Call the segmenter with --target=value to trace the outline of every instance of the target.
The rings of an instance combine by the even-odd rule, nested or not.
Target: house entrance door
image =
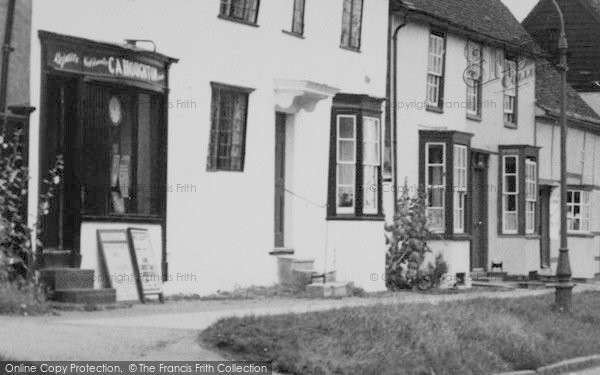
[[[471,177],[472,175],[472,203],[471,216],[472,222],[471,263],[471,269],[483,271],[487,270],[488,246],[488,208],[487,204],[488,200],[488,174],[487,170],[488,162],[488,155],[483,153],[474,152],[472,158]]]
[[[283,248],[285,245],[284,233],[285,223],[285,151],[286,129],[286,115],[280,112],[276,113],[275,134],[275,188],[274,233],[274,248]]]

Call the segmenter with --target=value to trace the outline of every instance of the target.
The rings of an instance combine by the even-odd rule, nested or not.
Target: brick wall
[[[9,75],[9,80],[7,104],[11,105],[30,104],[29,88],[30,66],[31,17],[32,11],[31,0],[16,0],[15,16],[13,28],[13,36],[12,45],[15,50],[10,54]],[[8,0],[0,0],[0,46],[3,41],[7,14]]]

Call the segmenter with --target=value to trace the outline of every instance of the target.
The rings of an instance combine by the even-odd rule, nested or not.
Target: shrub
[[[386,256],[386,287],[390,290],[406,289],[422,285],[426,287],[437,286],[443,276],[447,271],[447,266],[440,254],[436,256],[434,264],[424,265],[427,254],[432,253],[427,241],[437,237],[428,227],[426,198],[424,192],[420,191],[415,195],[411,197],[408,192],[406,181],[403,191],[397,203],[397,208],[393,223],[385,227],[388,250]]]

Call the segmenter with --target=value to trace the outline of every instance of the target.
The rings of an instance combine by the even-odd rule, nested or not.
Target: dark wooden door
[[[286,128],[286,115],[282,113],[276,113],[275,136],[275,205],[274,216],[275,220],[274,235],[274,246],[279,248],[284,247],[284,227],[285,205],[285,150]]]
[[[45,248],[64,250],[78,250],[78,244],[79,208],[80,204],[79,186],[76,169],[77,159],[76,151],[77,147],[78,125],[77,109],[78,105],[77,92],[77,82],[71,79],[52,77],[47,82],[45,113],[45,131],[43,135],[44,142],[40,176],[45,177],[48,170],[54,167],[57,156],[61,155],[64,161],[64,169],[62,173],[62,180],[50,204],[48,215],[44,218],[43,242]]]
[[[540,209],[539,232],[541,237],[540,240],[540,259],[542,268],[549,268],[551,259],[550,258],[550,204],[551,188],[548,186],[542,186],[539,191],[540,205]]]
[[[471,261],[471,270],[486,270],[488,257],[488,209],[487,205],[488,199],[488,185],[487,180],[488,174],[487,170],[488,158],[487,154],[478,153],[474,153],[472,159],[472,166],[471,170],[472,182],[472,193],[471,222],[472,226]]]

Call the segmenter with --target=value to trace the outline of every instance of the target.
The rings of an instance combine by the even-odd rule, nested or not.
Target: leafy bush
[[[440,254],[436,256],[434,264],[424,265],[427,254],[432,253],[427,241],[437,237],[428,227],[427,208],[425,193],[421,190],[411,198],[406,182],[402,194],[397,203],[397,208],[393,223],[385,227],[388,247],[386,258],[386,287],[390,290],[404,289],[418,287],[426,288],[439,285],[441,279],[448,269]]]

